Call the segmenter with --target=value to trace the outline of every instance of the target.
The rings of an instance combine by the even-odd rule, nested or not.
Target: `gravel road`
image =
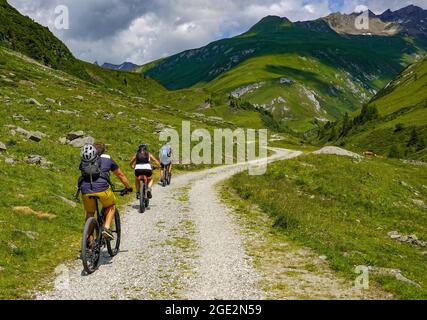
[[[155,186],[151,206],[144,214],[138,213],[136,200],[122,209],[122,242],[120,254],[112,259],[104,252],[98,271],[91,275],[84,275],[80,259],[58,266],[56,279],[52,282],[53,290],[37,294],[37,299],[234,299],[262,299],[266,295],[256,285],[259,277],[243,247],[243,241],[238,227],[234,225],[229,208],[222,203],[216,187],[218,183],[247,168],[245,164],[236,164],[185,174],[173,178],[171,186],[166,188]],[[301,152],[279,149],[273,149],[277,152],[268,161],[282,160],[298,156]]]

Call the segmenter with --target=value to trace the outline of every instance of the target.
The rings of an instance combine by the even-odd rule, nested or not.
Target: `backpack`
[[[81,175],[78,181],[78,187],[80,191],[81,185],[84,181],[89,182],[92,184],[93,182],[100,178],[105,179],[111,186],[111,183],[109,177],[102,170],[101,162],[101,158],[102,157],[98,156],[96,158],[90,161],[85,161],[87,160],[82,159],[79,167],[81,172]]]

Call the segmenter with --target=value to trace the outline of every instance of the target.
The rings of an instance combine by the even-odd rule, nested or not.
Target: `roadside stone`
[[[398,280],[417,287],[421,286],[417,283],[409,279],[402,275],[401,270],[397,269],[394,269],[386,268],[369,266],[368,269],[370,272],[375,273],[382,275],[389,275],[393,276]]]
[[[46,98],[45,101],[49,103],[55,104],[56,102],[57,101],[51,98]]]
[[[423,256],[427,256],[427,251],[425,251],[421,253]]]
[[[67,144],[67,139],[64,137],[58,139],[59,143],[63,145]]]
[[[80,101],[84,101],[84,97],[80,95],[79,95],[74,98]]]
[[[0,151],[7,151],[7,147],[6,147],[5,143],[4,143],[0,141]]]

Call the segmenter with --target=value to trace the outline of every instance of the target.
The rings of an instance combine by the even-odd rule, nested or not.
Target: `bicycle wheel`
[[[110,241],[107,241],[107,249],[110,256],[112,257],[116,256],[119,252],[120,248],[121,234],[121,223],[119,211],[116,209],[115,215],[111,225],[110,229],[114,236],[114,240]]]
[[[172,173],[170,172],[168,172],[167,177],[167,184],[170,185],[171,183]]]
[[[167,174],[165,170],[162,177],[162,186],[165,187],[166,187],[167,183]]]
[[[84,269],[88,274],[92,274],[97,269],[100,258],[101,246],[101,233],[100,226],[97,220],[93,217],[87,220],[83,233],[81,252],[81,257],[83,264]],[[89,241],[89,236],[92,229],[93,231],[93,241]]]
[[[143,184],[141,185],[140,196],[140,202],[139,211],[140,213],[144,213],[145,211],[145,199],[146,195],[145,188],[145,184]]]

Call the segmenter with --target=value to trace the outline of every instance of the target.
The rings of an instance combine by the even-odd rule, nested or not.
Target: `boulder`
[[[4,145],[6,144],[0,141],[0,151],[6,151],[7,149],[6,145]]]
[[[83,131],[79,130],[80,131],[74,131],[67,134],[66,139],[70,141],[72,141],[76,139],[81,138],[85,136],[85,133]]]
[[[42,139],[42,135],[38,132],[30,132],[28,136],[28,139],[34,142],[38,142],[37,143],[41,141]]]
[[[71,207],[75,208],[77,205],[76,203],[64,197],[60,196],[57,197],[60,199],[65,203]]]
[[[46,168],[53,164],[52,163],[48,161],[43,157],[39,155],[30,155],[25,158],[25,161],[29,164],[39,165],[45,168]]]
[[[328,146],[312,153],[318,155],[323,154],[336,155],[341,156],[345,156],[350,157],[356,159],[362,159],[363,157],[358,154],[338,147],[332,146]]]
[[[88,136],[84,137],[78,138],[74,140],[69,142],[69,146],[70,145],[76,148],[80,148],[84,146],[86,144],[93,144],[95,143],[95,139],[94,138],[90,136]]]
[[[16,114],[12,116],[12,119],[16,121],[22,121],[27,123],[31,122],[29,120],[22,115],[18,114]]]
[[[104,113],[104,119],[106,120],[110,120],[114,118],[114,114],[110,113],[106,113],[105,115]]]
[[[43,105],[37,101],[37,100],[33,98],[30,98],[26,100],[27,105],[28,104],[35,105],[38,107],[42,107]]]
[[[27,80],[21,80],[20,79],[19,84],[31,86],[35,86],[35,83]]]
[[[15,160],[12,158],[5,158],[4,162],[7,164],[11,165],[15,163]]]
[[[41,163],[44,158],[42,156],[38,155],[30,155],[25,158],[25,161],[30,164],[41,164]]]
[[[24,129],[20,127],[16,127],[15,131],[20,134],[27,136],[31,135],[30,134],[30,131]]]

